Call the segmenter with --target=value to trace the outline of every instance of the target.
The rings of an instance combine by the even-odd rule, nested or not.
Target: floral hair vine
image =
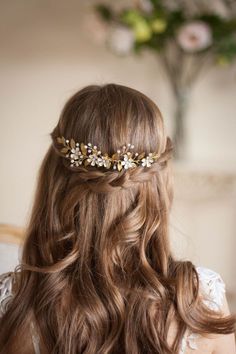
[[[56,138],[58,143],[63,145],[63,148],[59,151],[62,153],[70,160],[70,167],[76,167],[82,165],[86,166],[91,165],[91,166],[104,167],[108,169],[112,169],[120,171],[123,169],[127,169],[136,167],[140,165],[144,167],[150,167],[155,160],[160,156],[156,153],[148,153],[148,155],[144,152],[140,154],[129,150],[134,149],[134,145],[128,144],[128,146],[124,145],[121,149],[117,150],[111,157],[106,153],[103,155],[96,145],[92,146],[91,142],[87,144],[75,142],[74,138],[68,139],[62,136]]]

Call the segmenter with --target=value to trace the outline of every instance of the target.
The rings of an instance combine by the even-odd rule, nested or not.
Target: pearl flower
[[[151,156],[147,156],[147,157],[142,159],[141,162],[142,160],[142,166],[150,167],[153,162],[153,158]]]
[[[107,160],[105,160],[101,157],[97,157],[97,161],[96,159],[97,163],[97,165],[100,166],[105,166],[106,167]]]
[[[89,164],[92,166],[94,166],[99,163],[98,162],[99,157],[95,154],[91,154],[87,160],[88,162],[92,162]]]
[[[124,157],[124,159],[121,163],[124,167],[126,169],[133,167],[135,165],[132,160],[133,159],[129,159],[128,155],[125,154]]]
[[[81,154],[80,150],[77,146],[76,148],[72,148],[71,151],[71,152],[70,156],[71,160],[78,160]]]

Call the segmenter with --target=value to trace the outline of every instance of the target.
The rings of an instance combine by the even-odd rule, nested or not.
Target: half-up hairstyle
[[[234,329],[234,320],[231,316],[223,317],[207,308],[199,298],[199,281],[197,272],[192,262],[182,262],[175,260],[171,253],[169,242],[169,215],[173,198],[172,174],[170,161],[173,154],[172,142],[165,132],[162,116],[157,106],[145,95],[133,89],[120,85],[109,84],[87,86],[73,95],[65,104],[58,122],[50,135],[51,143],[39,171],[37,190],[30,220],[27,227],[21,265],[15,271],[17,282],[14,299],[0,322],[0,354],[32,354],[32,326],[38,334],[40,354],[134,354],[177,353],[185,330],[189,328],[197,333],[232,333]],[[133,143],[136,151],[149,153],[156,150],[160,155],[159,159],[149,167],[140,167],[119,171],[93,166],[71,168],[56,139],[61,136],[85,143],[90,142],[111,155],[124,144]],[[166,340],[170,324],[175,320],[177,324],[176,336],[171,344]]]

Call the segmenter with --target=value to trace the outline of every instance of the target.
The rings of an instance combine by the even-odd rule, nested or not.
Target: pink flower
[[[211,45],[212,41],[212,33],[210,28],[205,22],[201,21],[194,21],[181,26],[177,34],[177,40],[180,46],[184,51],[189,52],[196,52],[204,49]]]

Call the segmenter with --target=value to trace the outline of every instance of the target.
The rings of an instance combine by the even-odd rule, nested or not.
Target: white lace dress
[[[220,275],[217,273],[207,268],[201,267],[197,267],[197,271],[199,276],[201,292],[204,294],[205,302],[211,309],[215,310],[219,310],[223,304],[223,300],[225,291],[225,285]],[[13,296],[12,293],[13,273],[11,272],[0,275],[0,317],[4,314],[8,307]],[[187,348],[194,350],[198,349],[197,340],[201,335],[193,333],[187,330],[182,340],[181,347],[179,354],[184,354]],[[35,354],[40,354],[38,339],[33,327],[32,325],[32,335]]]

